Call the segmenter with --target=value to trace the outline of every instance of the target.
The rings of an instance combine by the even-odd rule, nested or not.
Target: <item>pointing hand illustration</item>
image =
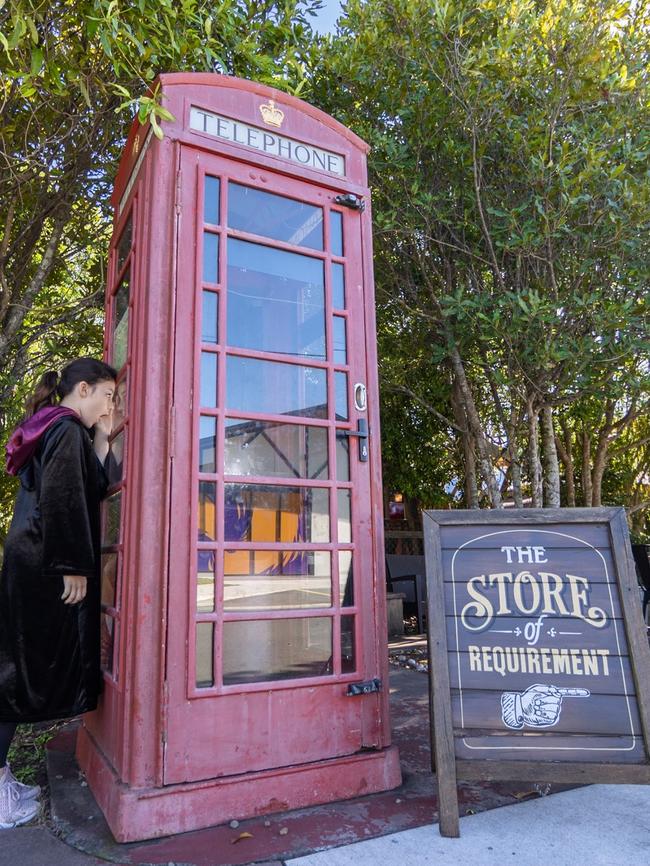
[[[583,688],[563,688],[539,684],[535,684],[526,689],[523,693],[507,692],[502,693],[501,698],[502,718],[505,725],[510,728],[520,729],[526,726],[536,728],[552,727],[559,722],[563,698],[570,697],[590,697],[590,691]]]

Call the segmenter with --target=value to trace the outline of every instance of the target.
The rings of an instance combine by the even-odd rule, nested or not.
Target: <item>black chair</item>
[[[640,544],[632,544],[632,551],[636,569],[639,584],[643,590],[642,607],[643,617],[647,625],[647,616],[648,606],[650,602],[650,560],[649,555],[650,545]]]
[[[386,579],[388,591],[403,593],[405,597],[404,602],[406,612],[410,609],[414,610],[418,625],[419,632],[423,634],[426,630],[426,581],[425,556],[389,554],[386,557]]]

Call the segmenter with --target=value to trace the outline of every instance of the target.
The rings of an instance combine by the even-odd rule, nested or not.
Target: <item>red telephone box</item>
[[[397,750],[391,746],[387,704],[381,482],[369,198],[363,142],[335,120],[298,99],[250,81],[199,73],[161,75],[163,102],[174,116],[160,142],[148,126],[133,125],[120,166],[113,196],[115,216],[107,292],[105,358],[119,370],[111,460],[111,491],[104,505],[102,570],[104,695],[99,709],[85,718],[78,742],[78,759],[118,841],[128,841],[186,831],[241,818],[385,790],[401,783]]]

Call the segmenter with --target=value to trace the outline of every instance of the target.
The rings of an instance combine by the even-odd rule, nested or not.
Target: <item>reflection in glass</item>
[[[337,430],[336,435],[336,476],[337,480],[346,482],[350,480],[349,439],[349,438],[343,430]]]
[[[338,555],[339,567],[340,604],[344,607],[354,606],[354,587],[352,557],[352,551],[348,550],[341,550]]]
[[[228,191],[228,225],[232,228],[315,250],[323,250],[323,212],[321,208],[265,191],[244,186],[231,182]]]
[[[104,464],[108,478],[109,486],[117,484],[122,480],[123,474],[125,435],[124,429],[114,437],[110,443],[108,455]]]
[[[198,527],[198,541],[205,542],[210,541],[214,541],[216,537],[216,484],[213,482],[203,481],[199,481]]]
[[[120,237],[117,247],[117,256],[116,275],[118,274],[127,259],[132,243],[132,215],[130,214]]]
[[[341,543],[347,543],[351,542],[351,489],[338,489],[338,541]]]
[[[197,551],[197,595],[196,602],[198,612],[211,612],[214,610],[215,598],[215,551],[201,549]]]
[[[224,552],[224,609],[230,611],[289,609],[327,607],[331,606],[331,573],[329,552],[321,551],[236,550]]]
[[[121,499],[122,493],[119,491],[103,501],[104,519],[104,530],[102,542],[107,546],[119,543],[121,507]]]
[[[334,372],[335,396],[335,411],[337,420],[348,420],[348,391],[347,384],[348,378],[346,373],[342,372]]]
[[[113,302],[114,306],[112,352],[112,365],[119,370],[124,364],[127,358],[129,313],[129,292],[130,270],[127,270],[118,288]]]
[[[128,409],[127,381],[125,376],[117,385],[113,400],[113,428],[116,429],[124,422]]]
[[[219,217],[220,209],[219,205],[220,185],[219,178],[206,175],[204,181],[204,222],[214,224],[218,224],[220,220]]]
[[[219,242],[219,235],[205,231],[203,234],[204,239],[203,248],[203,282],[218,283],[218,264]]]
[[[322,369],[235,356],[227,356],[227,408],[240,411],[273,414],[286,414],[320,418],[327,418],[326,372]]]
[[[224,623],[224,644],[223,679],[224,685],[332,675],[332,619],[325,617],[314,617],[276,620],[232,622]]]
[[[344,265],[339,263],[332,263],[332,305],[334,309],[345,309],[345,293],[344,270]]]
[[[356,668],[355,635],[355,616],[345,616],[341,618],[341,673],[347,673],[354,672]]]
[[[325,359],[324,282],[324,266],[321,260],[303,255],[230,238],[228,242],[228,275],[227,342],[232,346],[320,359]]]
[[[111,675],[113,672],[113,652],[115,623],[114,619],[110,614],[102,613],[101,617],[100,632],[100,668]]]
[[[307,478],[328,478],[327,430],[323,428],[266,421],[226,419],[224,469],[226,475],[244,475]]]
[[[324,488],[237,484],[225,484],[225,541],[286,543],[317,542],[326,542],[330,541],[329,492]]]
[[[333,337],[334,363],[341,364],[347,364],[346,333],[346,321],[344,317],[333,316]]]
[[[196,624],[196,688],[203,688],[214,686],[213,657],[214,624],[210,622],[200,622]]]
[[[200,398],[201,406],[208,408],[216,407],[217,403],[217,354],[210,352],[201,352],[201,359],[200,388]]]
[[[208,343],[218,343],[218,293],[204,290],[202,293],[202,341]]]
[[[216,418],[212,416],[200,416],[200,433],[199,456],[199,472],[216,472]]]
[[[330,248],[332,255],[343,256],[342,214],[340,212],[331,210],[330,213]]]
[[[115,608],[116,599],[117,575],[117,565],[118,553],[102,553],[101,558],[101,603],[106,606]]]

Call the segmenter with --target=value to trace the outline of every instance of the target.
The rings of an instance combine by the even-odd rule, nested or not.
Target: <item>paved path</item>
[[[461,839],[440,838],[437,825],[430,825],[286,861],[286,866],[402,866],[502,866],[509,863],[513,866],[647,866],[650,862],[650,786],[615,786],[593,785],[460,818]]]

